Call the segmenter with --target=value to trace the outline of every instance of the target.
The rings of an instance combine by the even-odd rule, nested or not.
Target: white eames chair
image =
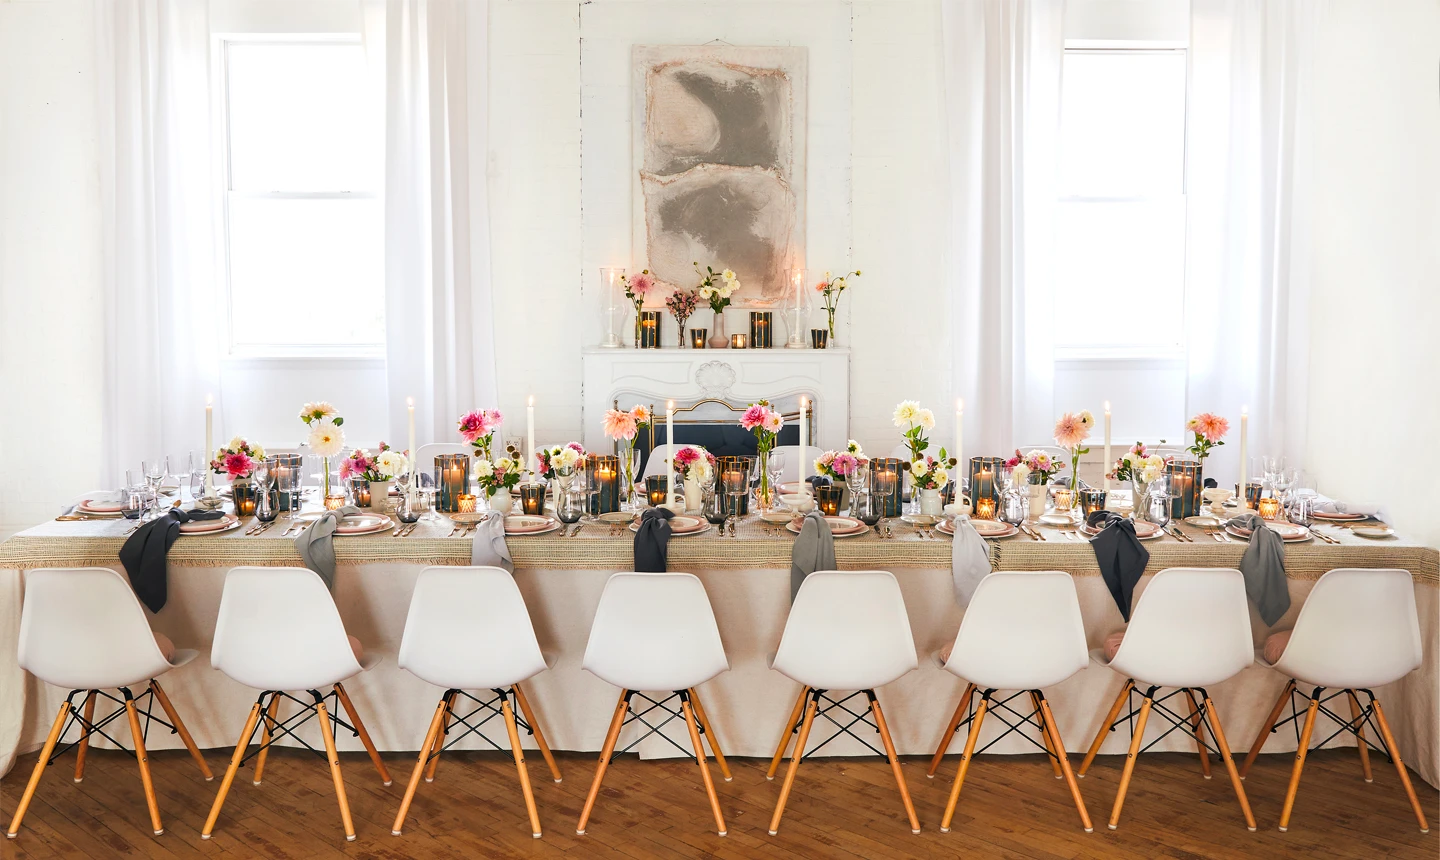
[[[1153,712],[1169,722],[1174,730],[1182,731],[1195,739],[1206,779],[1210,773],[1204,729],[1208,726],[1215,751],[1227,768],[1248,829],[1254,831],[1257,826],[1214,705],[1205,687],[1228,680],[1254,662],[1249,606],[1242,573],[1235,569],[1173,568],[1158,572],[1139,599],[1119,650],[1108,665],[1127,679],[1077,772],[1083,778],[1108,733],[1135,716],[1131,742],[1108,827],[1116,830],[1129,784],[1140,752],[1147,720]],[[1188,705],[1188,716],[1180,715],[1165,703],[1183,693]],[[1143,689],[1141,707],[1119,716],[1131,695]],[[1165,686],[1175,691],[1158,699],[1155,693]],[[1103,663],[1103,657],[1097,650],[1091,657]]]
[[[177,651],[170,661],[162,654],[140,604],[128,583],[116,572],[106,568],[32,569],[26,576],[18,650],[18,665],[45,683],[71,690],[60,708],[6,834],[15,839],[45,768],[70,748],[77,748],[74,782],[82,782],[90,735],[98,733],[123,749],[123,745],[104,731],[105,726],[123,715],[127,718],[154,835],[164,833],[144,740],[151,719],[178,733],[207,781],[213,776],[172,703],[155,678],[194,659],[198,653],[192,650]],[[94,715],[97,697],[118,705],[116,710],[96,722]],[[56,753],[56,748],[72,723],[80,725],[80,737]],[[171,722],[151,716],[147,696],[160,704]],[[148,685],[137,698],[129,688]],[[76,696],[83,693],[83,709],[75,705]],[[119,690],[120,699],[106,691]],[[142,707],[146,726],[141,727]]]
[[[1382,709],[1370,688],[1384,686],[1400,679],[1421,665],[1423,654],[1412,574],[1400,569],[1334,569],[1321,576],[1305,600],[1283,653],[1272,667],[1289,679],[1239,771],[1243,779],[1269,736],[1281,725],[1304,718],[1291,778],[1278,829],[1287,830],[1318,714],[1323,714],[1340,727],[1333,737],[1345,731],[1356,736],[1365,782],[1373,781],[1364,728],[1368,724],[1384,745],[1375,749],[1391,757],[1423,833],[1428,831],[1428,823]],[[1328,702],[1343,695],[1348,700],[1351,716],[1347,721],[1326,706]],[[1313,688],[1303,713],[1293,706],[1298,684]],[[1292,703],[1292,716],[1276,723],[1287,701]]]
[[[919,666],[903,598],[894,575],[885,571],[818,571],[806,576],[793,602],[772,668],[803,685],[766,776],[772,780],[793,734],[795,746],[768,832],[776,835],[801,760],[843,732],[889,760],[913,834],[920,832],[920,826],[875,689],[893,682]],[[822,716],[839,729],[827,741],[807,751],[807,743],[815,717]],[[849,729],[860,721],[880,734],[883,752]],[[868,709],[857,712],[846,706],[851,699],[864,695]],[[833,690],[856,691],[838,701],[826,695]],[[841,722],[829,713],[838,709],[844,714]]]
[[[250,712],[201,834],[209,840],[238,769],[251,756],[256,757],[254,784],[261,785],[267,752],[275,737],[283,733],[316,753],[294,731],[313,717],[317,718],[348,841],[356,838],[334,740],[335,727],[344,727],[359,737],[386,787],[392,780],[342,682],[378,664],[379,656],[369,655],[358,662],[330,592],[316,573],[304,568],[268,567],[238,567],[229,571],[224,584],[212,647],[212,666],[243,685],[262,690]],[[276,709],[283,698],[301,707],[298,713],[280,721]],[[248,752],[249,745],[263,721],[262,741],[257,751]],[[311,702],[288,694],[292,690],[308,691]],[[347,724],[337,716],[342,705],[352,722]],[[332,688],[329,694],[321,695],[321,688]]]
[[[445,689],[437,705],[391,833],[401,835],[405,818],[422,777],[432,782],[453,721],[466,727],[448,746],[474,733],[500,750],[481,730],[492,719],[500,716],[507,732],[534,838],[543,835],[520,742],[519,727],[532,734],[557,784],[562,777],[533,711],[519,684],[549,668],[550,663],[542,654],[525,602],[511,574],[499,567],[426,567],[417,579],[399,652],[399,665],[421,679]],[[466,690],[489,690],[494,696],[481,701]],[[462,715],[455,707],[461,698],[475,707]],[[515,714],[517,704],[523,719]]]
[[[633,748],[653,733],[670,741],[646,715],[657,710],[686,724],[719,835],[726,835],[726,827],[701,740],[703,733],[727,782],[732,776],[695,688],[729,669],[711,605],[701,581],[689,573],[623,573],[611,575],[601,595],[582,667],[607,682],[622,689],[601,752],[598,767],[577,826],[577,834],[584,834],[604,777],[624,725],[638,721],[646,730],[621,753]],[[643,691],[668,691],[672,694],[658,701],[643,695]],[[649,706],[632,713],[632,699],[639,697]],[[678,698],[679,711],[669,704]]]
[[[1056,777],[1066,779],[1086,833],[1093,828],[1043,688],[1058,685],[1085,667],[1088,661],[1085,633],[1074,583],[1068,572],[1043,572],[995,572],[982,579],[965,614],[948,660],[942,664],[947,671],[968,682],[959,704],[941,740],[927,775],[932,778],[958,728],[968,721],[970,727],[960,765],[941,824],[941,830],[948,833],[965,778],[974,757],[983,719],[989,714],[1003,723],[1012,731],[1035,744],[1050,756]],[[1023,695],[1028,697],[1032,709],[1027,713],[1013,709],[1009,703]],[[977,690],[981,700],[972,717],[965,715]],[[1024,725],[1036,728],[1042,739],[1038,742],[1023,731]],[[994,696],[997,690],[1017,690],[1014,695],[1001,699]]]

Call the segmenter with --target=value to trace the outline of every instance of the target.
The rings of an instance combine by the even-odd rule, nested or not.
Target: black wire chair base
[[[446,690],[441,699],[446,703],[442,737],[448,737],[455,724],[463,725],[465,730],[446,743],[436,747],[426,758],[427,762],[474,733],[496,750],[507,753],[511,752],[508,746],[501,746],[482,731],[483,727],[493,719],[503,717],[502,703],[508,698],[512,717],[518,727],[533,736],[535,730],[524,719],[516,698],[514,686],[507,688],[495,688],[489,691],[495,696],[483,700],[459,689]],[[463,698],[476,706],[468,713],[461,717],[455,709],[456,700]],[[486,715],[478,722],[471,722],[482,713]]]
[[[1291,716],[1276,722],[1269,732],[1274,735],[1284,724],[1293,725],[1297,746],[1301,737],[1300,726],[1306,715],[1311,698],[1318,700],[1317,711],[1334,722],[1339,727],[1332,734],[1310,747],[1316,749],[1322,748],[1331,741],[1345,733],[1355,736],[1358,744],[1362,744],[1383,755],[1393,764],[1394,759],[1389,750],[1372,742],[1362,732],[1368,724],[1374,737],[1384,738],[1374,720],[1375,708],[1375,698],[1372,691],[1362,688],[1346,688],[1324,695],[1328,688],[1316,687],[1310,696],[1304,696],[1298,686],[1292,685],[1290,693]],[[1359,709],[1359,714],[1348,719],[1343,718],[1327,707],[1326,703],[1341,696],[1352,696]],[[1361,705],[1359,696],[1362,692],[1366,697],[1366,702]]]
[[[825,746],[843,735],[850,737],[881,757],[888,757],[883,749],[878,748],[867,739],[853,731],[856,725],[868,726],[876,734],[880,733],[879,727],[873,719],[873,712],[869,705],[877,699],[873,690],[861,690],[837,700],[830,696],[828,690],[812,688],[806,694],[807,702],[812,701],[816,704],[816,718],[823,718],[837,729],[829,737],[805,751],[801,751],[801,761],[811,757]],[[791,726],[789,732],[790,736],[797,735],[804,721],[804,716],[809,707],[807,703],[800,711],[800,715]],[[857,712],[847,705],[850,701],[861,696],[865,696],[867,706],[864,710]],[[843,712],[844,716],[837,718],[833,712]]]
[[[681,745],[663,731],[663,727],[676,720],[685,721],[683,710],[670,704],[673,700],[684,704],[692,701],[688,690],[677,690],[659,701],[637,691],[627,690],[625,694],[626,716],[621,725],[622,734],[625,726],[638,722],[646,729],[626,747],[614,751],[607,762],[613,763],[618,756],[630,752],[652,735],[657,735],[692,761],[697,761],[694,751]],[[649,715],[658,710],[666,717],[657,723],[652,723]],[[638,711],[633,704],[633,699],[640,699],[649,706]],[[695,728],[702,737],[706,734],[703,724],[697,718]]]
[[[119,750],[134,758],[135,751],[104,730],[105,726],[127,714],[126,700],[133,701],[142,722],[141,740],[147,743],[150,723],[159,723],[175,735],[178,731],[172,723],[152,713],[155,699],[153,686],[147,686],[146,690],[136,698],[128,688],[118,688],[124,697],[117,697],[99,689],[77,689],[69,692],[66,701],[71,704],[70,714],[59,736],[56,747],[47,761],[47,766],[51,765],[66,753],[94,735],[102,736]],[[91,696],[113,702],[118,708],[97,721],[86,719],[83,715],[80,707],[74,706],[74,697],[82,693],[82,705]],[[75,724],[81,726],[81,732],[78,738],[61,746],[64,737]]]
[[[1155,694],[1161,687],[1152,685],[1141,696],[1142,700],[1149,699],[1151,704],[1150,715],[1158,715],[1171,724],[1169,728],[1137,752],[1142,753],[1149,751],[1171,734],[1178,731],[1193,739],[1207,753],[1223,759],[1209,719],[1210,713],[1208,692],[1203,688],[1176,688],[1169,694],[1156,698]],[[1135,729],[1134,719],[1141,709],[1135,703],[1135,697],[1140,687],[1131,683],[1128,693],[1127,706],[1128,712],[1111,723],[1107,730],[1113,732],[1123,724],[1128,724],[1132,737]],[[1195,709],[1195,716],[1182,716],[1165,704],[1171,699],[1182,694],[1189,694]]]
[[[1039,702],[1043,700],[1043,693],[1038,690],[1021,690],[1006,698],[997,701],[994,695],[996,690],[992,688],[981,691],[981,699],[986,702],[986,715],[998,720],[1008,728],[980,749],[975,750],[974,755],[980,755],[1011,734],[1016,734],[1058,762],[1058,756],[1044,740],[1047,735]],[[1009,703],[1021,696],[1032,696],[1032,710],[1027,714],[1010,707]],[[956,733],[973,722],[975,714],[975,704],[972,698],[968,715],[957,725]],[[1038,741],[1023,729],[1028,726],[1036,730],[1042,739]]]
[[[332,688],[331,692],[323,695],[317,690],[307,690],[313,700],[308,702],[283,691],[263,691],[257,699],[262,714],[245,742],[247,751],[240,761],[241,766],[277,743],[282,735],[287,736],[305,749],[315,754],[328,764],[329,760],[325,750],[316,748],[298,735],[295,731],[318,715],[318,707],[324,703],[333,736],[338,736],[338,728],[342,727],[351,733],[351,737],[359,737],[359,731],[337,715],[341,707],[338,689]],[[269,707],[279,700],[290,701],[299,706],[300,711],[283,720],[269,718]],[[270,740],[261,742],[254,750],[248,748],[254,741],[255,734],[268,728]]]

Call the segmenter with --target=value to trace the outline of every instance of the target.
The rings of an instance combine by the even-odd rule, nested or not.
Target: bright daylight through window
[[[382,159],[381,101],[367,74],[364,48],[355,42],[231,41],[224,42],[225,242],[231,353],[238,356],[361,356],[381,354],[384,341]]]

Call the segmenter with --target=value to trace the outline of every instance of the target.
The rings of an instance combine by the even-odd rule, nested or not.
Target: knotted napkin
[[[983,539],[971,523],[968,516],[958,516],[954,523],[954,538],[952,548],[952,575],[956,600],[961,607],[967,607],[975,592],[981,579],[991,573],[989,550]]]
[[[295,538],[294,545],[305,566],[318,574],[328,589],[333,590],[336,563],[333,545],[333,535],[341,520],[346,516],[361,513],[358,507],[347,505],[335,510],[327,510]]]
[[[799,535],[792,545],[791,588],[792,602],[806,576],[818,570],[836,570],[834,539],[828,523],[818,510],[812,510],[804,518]]]
[[[1244,513],[1231,519],[1228,524],[1250,531],[1249,544],[1240,562],[1240,569],[1244,577],[1247,596],[1255,606],[1262,620],[1268,626],[1273,626],[1291,606],[1284,566],[1283,539],[1266,525],[1260,517],[1253,513]]]
[[[1140,543],[1136,535],[1133,522],[1110,511],[1093,511],[1085,520],[1090,528],[1100,530],[1099,534],[1090,541],[1102,576],[1124,620],[1129,621],[1134,590],[1149,561],[1149,553]]]
[[[126,570],[137,597],[153,612],[159,612],[167,602],[167,573],[166,560],[168,552],[180,533],[180,523],[218,519],[224,516],[223,511],[186,511],[171,509],[155,519],[140,526],[125,542],[119,552],[119,559]]]
[[[668,542],[672,532],[668,521],[675,515],[668,508],[652,507],[644,511],[634,539],[634,559],[636,572],[667,572],[667,563]]]
[[[514,567],[505,536],[505,516],[493,513],[478,525],[472,543],[472,564],[476,566],[489,566],[500,567],[514,574]]]

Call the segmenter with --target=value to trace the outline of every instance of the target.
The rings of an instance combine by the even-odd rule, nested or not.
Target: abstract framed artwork
[[[659,46],[632,47],[634,114],[634,255],[663,282],[678,288],[697,283],[693,263],[733,269],[743,286],[731,299],[737,307],[769,307],[781,303],[793,267],[802,264],[805,249],[806,51],[805,47]]]

